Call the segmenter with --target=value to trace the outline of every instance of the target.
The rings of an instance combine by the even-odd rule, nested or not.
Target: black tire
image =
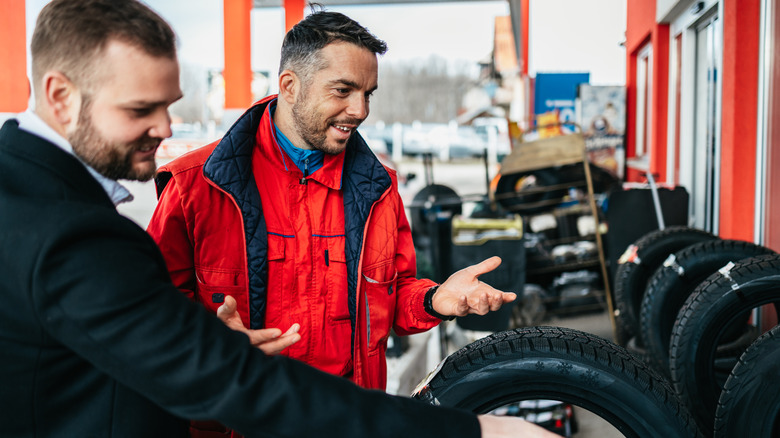
[[[568,193],[569,187],[576,187],[584,190],[585,168],[581,163],[561,166],[557,168],[547,168],[502,175],[497,182],[495,194],[498,201],[506,210],[526,215],[537,214],[551,210],[559,204]],[[618,185],[618,180],[610,173],[597,165],[589,164],[593,186],[595,193],[605,193]]]
[[[413,198],[411,205],[409,204],[411,220],[411,228],[414,244],[419,248],[427,248],[430,244],[430,231],[428,225],[430,221],[426,217],[430,209],[437,209],[443,211],[450,211],[453,215],[462,213],[462,206],[461,199],[457,193],[451,188],[447,186],[438,184],[431,184],[422,188]]]
[[[717,347],[717,352],[718,356],[735,357],[739,356],[762,334],[759,328],[753,325],[745,324],[738,333],[739,333],[735,340],[729,340],[736,335],[734,334],[730,334],[726,335],[723,343],[719,343]]]
[[[780,383],[775,379],[767,379],[766,376],[780,376],[780,326],[776,326],[756,340],[742,355],[727,380],[719,399],[715,419],[715,438],[729,438],[737,436],[744,436],[754,438],[767,438],[780,436]]]
[[[712,431],[717,403],[727,378],[743,352],[736,344],[747,346],[751,340],[744,339],[745,328],[754,308],[773,303],[776,314],[780,300],[780,255],[770,255],[746,259],[711,276],[695,289],[680,311],[671,336],[670,357],[671,380],[677,392],[690,408],[701,429],[705,431]],[[738,339],[736,343],[732,342],[727,350],[723,348],[729,339]]]
[[[592,163],[589,163],[590,170],[594,193],[606,193],[620,186],[618,179],[613,174],[601,167]],[[583,184],[586,179],[584,166],[580,163],[562,166],[559,171],[565,181],[579,183],[582,189],[586,189]]]
[[[669,377],[669,349],[671,333],[678,313],[688,297],[701,282],[728,263],[756,256],[775,254],[772,250],[749,242],[734,240],[711,240],[694,244],[669,256],[651,277],[641,304],[640,321],[642,343],[645,347],[654,365]]]
[[[503,175],[499,179],[496,186],[496,198],[501,206],[510,211],[527,215],[540,213],[551,209],[558,204],[557,199],[563,197],[567,192],[566,187],[551,189],[549,187],[560,186],[563,182],[559,175],[552,169],[540,169],[532,171]]]
[[[616,323],[624,334],[625,339],[629,339],[634,336],[640,336],[640,325],[639,318],[641,302],[650,277],[669,255],[690,245],[708,240],[718,239],[717,237],[705,231],[683,226],[673,226],[660,230],[656,230],[647,234],[628,247],[620,259],[616,273],[614,293],[615,303],[618,312],[615,318]]]
[[[533,326],[540,325],[546,316],[547,310],[545,304],[549,297],[547,292],[540,286],[533,284],[526,284],[520,297],[517,303],[512,310],[511,323],[510,328]]]
[[[627,437],[694,437],[701,436],[687,410],[664,379],[630,354],[625,349],[598,336],[571,329],[556,327],[531,327],[496,333],[475,342],[449,356],[431,376],[418,389],[413,396],[431,403],[465,409],[478,413],[486,413],[507,404],[524,400],[547,399],[570,403],[588,410],[608,422]]]
[[[627,341],[625,347],[627,351],[633,355],[639,360],[648,365],[655,367],[654,362],[650,356],[646,348],[640,344],[637,336],[634,336]]]

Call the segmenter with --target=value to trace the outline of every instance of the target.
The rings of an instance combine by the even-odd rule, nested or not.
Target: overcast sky
[[[592,85],[621,85],[625,83],[625,50],[618,44],[624,40],[626,17],[626,0],[531,0],[531,32],[529,69],[532,75],[536,72],[590,72]],[[327,8],[348,14],[388,43],[389,50],[383,59],[388,61],[426,58],[433,54],[452,60],[478,61],[488,57],[492,49],[494,17],[509,14],[507,1],[488,1],[337,7]],[[223,63],[222,0],[148,0],[147,3],[171,23],[180,38],[180,58],[184,62],[220,69]],[[282,8],[265,8],[252,11],[252,63],[254,69],[275,71],[278,66],[279,49],[284,33]],[[28,35],[32,33],[35,17],[47,0],[27,0]]]

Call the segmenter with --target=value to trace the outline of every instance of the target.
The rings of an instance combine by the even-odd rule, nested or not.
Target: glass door
[[[763,239],[759,236],[759,242],[775,250],[780,250],[780,45],[775,43],[780,36],[780,0],[768,0],[765,4],[766,25],[763,40],[765,56],[763,60],[765,73],[763,82],[768,97],[764,105],[764,115],[759,122],[764,124],[766,131],[763,151],[759,151],[758,165],[764,167],[757,172],[760,179],[757,183],[758,188],[763,190],[763,196],[758,197],[759,201],[763,199],[763,214],[758,216],[763,218]],[[763,154],[765,159],[760,159]]]
[[[691,219],[694,227],[717,233],[718,184],[719,156],[719,103],[718,94],[720,86],[719,70],[722,40],[717,16],[715,15],[700,22],[696,29],[696,41],[694,121],[693,155],[694,167],[691,191]]]

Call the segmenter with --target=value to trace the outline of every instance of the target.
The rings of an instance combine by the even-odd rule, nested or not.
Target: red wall
[[[725,0],[723,7],[723,43],[721,157],[720,235],[725,238],[753,241],[754,234],[756,147],[757,114],[760,7],[759,0]]]
[[[722,86],[721,119],[721,148],[719,232],[720,237],[752,241],[754,237],[755,187],[757,124],[760,11],[760,0],[723,0],[723,67],[720,78]],[[652,123],[649,149],[651,155],[650,170],[658,174],[661,181],[666,180],[668,113],[668,78],[670,37],[668,25],[655,23],[655,0],[628,0],[626,40],[627,60],[627,102],[626,145],[627,157],[634,157],[636,124],[636,54],[649,41],[653,46],[653,87],[651,99]],[[637,169],[627,169],[627,181],[642,181]]]
[[[626,131],[626,153],[628,158],[634,157],[636,149],[636,104],[637,100],[636,67],[637,54],[642,47],[649,42],[652,47],[652,93],[649,97],[652,114],[649,130],[649,143],[647,147],[650,155],[649,170],[657,175],[658,181],[666,181],[668,92],[669,44],[669,28],[667,24],[659,24],[655,23],[656,5],[655,0],[629,0],[627,6],[626,48],[627,52],[626,81],[626,106],[627,110]],[[640,181],[645,180],[637,169],[628,168],[626,174],[627,181]]]
[[[626,157],[635,157],[636,113],[635,105],[637,101],[636,66],[637,52],[644,44],[648,42],[655,24],[655,13],[656,5],[655,0],[628,0],[627,8],[626,41],[625,45],[626,51],[626,128],[625,132],[626,144]],[[626,177],[627,181],[636,181],[640,178],[637,173],[631,169],[627,169]]]
[[[656,0],[628,0],[627,5],[626,47],[628,53],[634,53],[648,38],[655,25],[656,5]]]

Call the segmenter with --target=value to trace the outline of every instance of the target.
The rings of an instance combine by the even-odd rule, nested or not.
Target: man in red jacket
[[[265,329],[255,341],[266,353],[281,353],[369,388],[385,389],[387,339],[391,329],[402,335],[421,332],[437,325],[442,319],[497,310],[517,296],[513,293],[503,293],[479,281],[478,276],[496,268],[501,262],[497,256],[458,272],[440,285],[425,279],[416,279],[416,263],[410,229],[397,188],[397,173],[382,166],[355,130],[369,114],[369,98],[377,86],[377,55],[385,53],[387,45],[343,14],[315,11],[286,34],[282,49],[278,95],[266,97],[247,110],[221,140],[177,159],[159,170],[156,180],[160,200],[147,230],[162,250],[174,283],[186,294],[215,312],[220,306],[237,307],[237,317],[247,329]]]

